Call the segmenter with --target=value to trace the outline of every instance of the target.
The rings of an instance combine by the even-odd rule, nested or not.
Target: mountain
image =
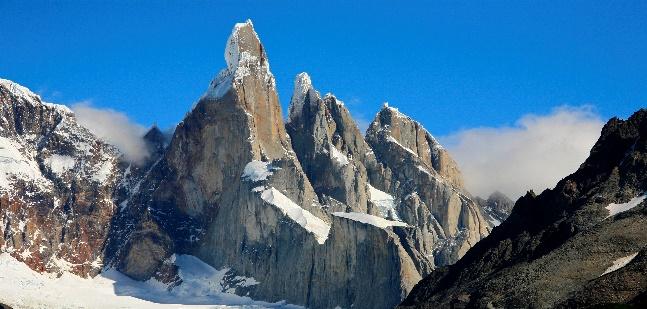
[[[78,124],[72,110],[45,102],[25,88],[4,79],[0,85],[2,103],[0,181],[1,246],[7,265],[13,265],[12,258],[23,262],[35,271],[88,277],[124,275],[148,285],[167,288],[173,296],[190,289],[195,280],[186,276],[187,261],[194,261],[192,268],[209,269],[218,283],[189,294],[199,298],[201,293],[232,294],[272,302],[282,301],[314,308],[392,308],[403,300],[416,283],[439,267],[454,263],[495,226],[487,219],[486,209],[477,204],[464,187],[460,171],[448,152],[416,121],[385,104],[363,137],[343,102],[331,94],[321,96],[306,73],[298,74],[285,123],[267,54],[251,22],[236,24],[226,44],[224,55],[226,67],[217,74],[206,91],[169,137],[154,126],[142,137],[150,154],[143,162],[131,163],[119,151]],[[143,297],[138,284],[128,283],[121,291],[130,296]]]
[[[495,191],[486,199],[478,197],[474,199],[481,208],[487,220],[491,222],[495,226],[497,226],[507,218],[511,212],[514,206],[514,202],[507,196],[499,191]]]
[[[544,191],[539,195],[529,192],[516,202],[510,216],[487,237],[477,244],[456,264],[437,270],[416,285],[405,301],[401,304],[401,308],[470,308],[555,307],[564,308],[624,305],[644,307],[647,303],[647,206],[644,202],[647,183],[647,110],[642,109],[626,120],[613,118],[604,126],[600,138],[592,149],[589,157],[576,172],[560,181],[555,188]]]
[[[73,113],[64,106],[41,102],[40,98],[27,89],[10,81],[0,79],[0,236],[0,251],[9,253],[35,270],[54,272],[69,271],[83,275],[95,275],[102,269],[103,257],[102,250],[109,233],[111,220],[116,211],[116,202],[113,198],[113,193],[118,186],[121,175],[119,167],[121,156],[115,147],[107,144],[76,123]]]

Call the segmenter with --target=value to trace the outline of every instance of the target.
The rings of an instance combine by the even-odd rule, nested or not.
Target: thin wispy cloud
[[[132,162],[139,163],[146,159],[150,155],[143,138],[147,128],[134,122],[124,113],[107,108],[99,108],[92,106],[91,101],[84,101],[70,105],[74,112],[78,123],[88,129],[98,137],[115,146],[121,151],[126,159]]]
[[[487,196],[497,189],[515,199],[531,189],[538,193],[555,185],[558,181],[576,170],[588,156],[592,147],[598,138],[604,123],[592,106],[571,107],[562,105],[546,115],[529,114],[520,118],[513,127],[486,127],[463,130],[441,138],[458,163],[464,175],[467,188],[471,193],[481,196]]]

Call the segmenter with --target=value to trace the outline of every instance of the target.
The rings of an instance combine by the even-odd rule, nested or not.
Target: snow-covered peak
[[[300,116],[302,112],[307,97],[309,96],[311,102],[315,100],[319,97],[319,93],[314,89],[310,76],[305,72],[303,72],[298,74],[295,78],[295,84],[290,104],[288,118],[288,123]]]
[[[7,89],[9,92],[15,96],[22,98],[26,100],[40,100],[40,96],[37,95],[31,91],[27,88],[16,83],[10,80],[4,79],[0,79],[0,86]]]
[[[388,102],[384,102],[380,111],[380,113],[384,111],[387,111],[391,113],[397,117],[412,119],[406,115],[400,112],[399,109],[392,106],[390,106]]]
[[[253,22],[249,19],[243,23],[236,23],[228,39],[224,55],[227,64],[227,68],[233,71],[239,64],[241,57],[241,52],[243,52],[240,47],[243,47],[245,38],[246,37],[243,33],[247,32],[253,34],[257,41],[260,43],[260,40],[253,27]]]
[[[259,37],[255,31],[251,19],[243,23],[237,23],[234,27],[227,41],[224,53],[226,68],[220,71],[218,75],[213,79],[204,97],[210,99],[217,99],[222,97],[236,84],[242,84],[245,77],[252,76],[261,79],[275,89],[274,75],[270,72],[269,63]]]
[[[63,105],[44,102],[42,101],[40,96],[36,94],[26,87],[7,79],[0,79],[0,87],[8,90],[10,94],[14,96],[24,100],[35,106],[40,106],[39,104],[43,105],[56,110],[64,114],[73,114],[73,112],[67,107]]]
[[[344,106],[344,102],[338,99],[334,94],[329,92],[325,94],[324,99],[331,99],[339,106]]]
[[[297,95],[297,92],[302,95],[306,95],[307,91],[313,88],[311,79],[308,73],[306,72],[302,72],[298,74],[297,75],[295,79],[295,84],[294,95]]]

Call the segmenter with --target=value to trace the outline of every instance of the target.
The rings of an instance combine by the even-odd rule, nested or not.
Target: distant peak
[[[378,114],[382,113],[383,112],[387,112],[394,115],[394,116],[399,117],[410,118],[399,111],[399,109],[392,106],[390,106],[388,102],[384,102],[380,111]]]
[[[295,79],[295,83],[294,94],[298,93],[303,94],[307,93],[308,90],[313,88],[311,79],[308,73],[304,72],[297,74],[296,78]]]

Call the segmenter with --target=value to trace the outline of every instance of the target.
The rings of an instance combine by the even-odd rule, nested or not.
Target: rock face
[[[42,103],[38,97],[9,82],[1,83],[2,107],[0,154],[2,195],[0,202],[2,218],[0,246],[38,270],[57,271],[68,270],[81,275],[95,275],[104,263],[137,280],[157,279],[172,288],[182,283],[172,256],[182,254],[194,255],[217,269],[228,269],[224,284],[233,287],[237,293],[268,301],[282,300],[314,308],[391,308],[399,303],[420,279],[432,272],[436,266],[455,262],[467,249],[488,233],[490,226],[464,188],[456,164],[434,138],[416,122],[391,108],[384,108],[377,116],[365,139],[342,102],[332,95],[320,96],[305,73],[298,76],[287,125],[283,121],[275,83],[263,45],[249,21],[235,26],[225,48],[226,68],[221,71],[169,139],[155,126],[143,138],[151,156],[136,165],[125,161],[114,147],[106,144],[75,123],[73,114],[63,107]],[[240,285],[241,277],[255,284]]]
[[[332,95],[326,95],[323,99],[313,87],[309,76],[305,73],[301,73],[296,77],[294,93],[291,102],[287,130],[291,137],[293,147],[306,174],[311,181],[320,201],[332,211],[350,211],[377,214],[378,210],[370,202],[370,197],[367,172],[365,165],[370,149],[343,103]]]
[[[627,120],[611,119],[605,126],[589,157],[575,173],[560,181],[554,189],[550,189],[537,196],[531,192],[517,201],[510,217],[474,247],[456,264],[436,271],[418,284],[403,303],[401,307],[439,308],[450,307],[577,307],[608,306],[614,304],[634,304],[642,307],[646,304],[647,272],[645,261],[647,238],[647,210],[644,197],[647,185],[647,111],[643,109],[637,112]]]
[[[322,204],[334,211],[362,212],[394,220],[401,220],[417,228],[420,239],[417,249],[437,264],[443,265],[455,262],[466,250],[488,233],[491,224],[482,217],[480,207],[471,200],[463,186],[460,171],[445,149],[418,123],[394,109],[386,106],[377,115],[369,129],[365,140],[342,102],[330,94],[322,98],[314,88],[309,76],[302,72],[296,78],[287,127],[296,153]]]
[[[431,271],[432,266],[414,244],[418,239],[415,230],[405,224],[364,214],[368,218],[379,219],[399,227],[367,224],[332,215],[333,211],[367,212],[366,177],[347,169],[340,169],[337,185],[348,190],[339,195],[332,191],[314,190],[305,170],[312,172],[312,165],[302,165],[284,126],[269,63],[251,22],[236,25],[228,42],[225,54],[228,66],[214,80],[206,93],[178,127],[163,155],[142,177],[114,221],[115,231],[108,246],[112,264],[131,277],[142,280],[152,277],[174,280],[164,262],[174,253],[193,254],[217,268],[229,268],[234,276],[252,277],[259,283],[245,291],[254,298],[274,301],[283,300],[316,308],[336,307],[385,308],[395,306],[420,278]],[[330,149],[336,144],[340,152],[351,153],[350,144],[334,139],[334,134],[322,134],[324,143],[310,144],[300,149]],[[367,147],[353,123],[350,139]],[[360,289],[362,282],[373,282],[378,289]],[[330,96],[324,106],[337,106],[336,100]],[[353,122],[345,109],[340,112],[348,123]],[[352,161],[348,156],[338,156],[332,160]],[[320,190],[321,180],[315,177],[314,182]],[[338,200],[337,204],[328,203],[333,199]],[[354,192],[353,185],[362,187]],[[336,131],[344,133],[342,125]],[[346,203],[353,206],[338,207]]]
[[[40,98],[27,89],[7,80],[0,80],[0,251],[9,253],[35,270],[57,272],[70,271],[83,276],[96,274],[101,270],[103,259],[102,249],[108,234],[112,217],[115,211],[113,196],[121,176],[118,167],[120,160],[117,150],[98,139],[87,130],[76,123],[73,112],[63,106],[42,102]]]
[[[422,236],[421,252],[433,252],[436,265],[447,265],[455,262],[472,246],[489,232],[491,224],[483,218],[480,208],[468,195],[462,185],[462,177],[456,165],[447,152],[420,124],[385,104],[367,131],[366,140],[374,152],[378,165],[369,171],[369,178],[372,184],[398,198],[397,212],[403,221],[420,228]]]

